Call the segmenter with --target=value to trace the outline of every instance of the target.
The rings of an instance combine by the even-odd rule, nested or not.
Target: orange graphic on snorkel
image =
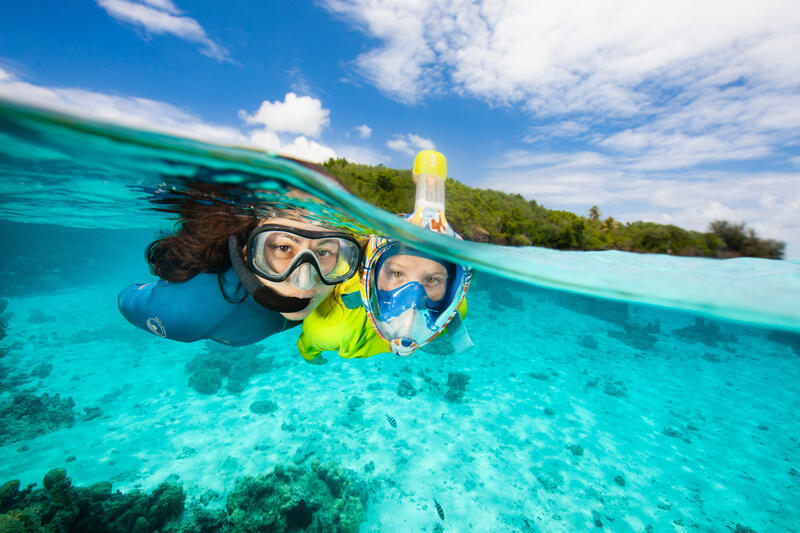
[[[437,210],[437,217],[430,220],[430,226],[431,230],[441,233],[446,233],[447,229],[447,223],[445,218],[442,212]]]

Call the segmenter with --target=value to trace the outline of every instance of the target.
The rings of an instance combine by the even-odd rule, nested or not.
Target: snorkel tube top
[[[300,321],[289,321],[278,312],[264,307],[255,301],[242,285],[232,267],[222,274],[201,273],[184,282],[171,282],[160,280],[149,283],[131,285],[122,290],[117,298],[120,313],[132,324],[155,335],[176,341],[187,342],[208,339],[232,346],[240,346],[254,343],[290,327],[298,326]]]

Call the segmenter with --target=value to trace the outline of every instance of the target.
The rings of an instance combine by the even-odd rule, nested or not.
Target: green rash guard
[[[340,291],[325,300],[303,321],[301,334],[297,344],[299,352],[305,360],[311,361],[324,351],[336,351],[341,358],[364,358],[383,353],[392,353],[389,344],[379,336],[372,326],[360,298],[360,282],[357,276],[343,284]],[[462,319],[466,316],[466,299],[458,309]]]

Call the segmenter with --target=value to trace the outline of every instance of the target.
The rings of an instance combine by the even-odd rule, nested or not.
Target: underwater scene
[[[0,102],[0,531],[250,532],[265,531],[392,532],[575,532],[795,532],[800,526],[800,261],[717,260],[609,252],[560,252],[535,248],[509,248],[443,238],[366,204],[300,163],[272,155],[93,123]],[[433,254],[474,267],[463,323],[474,346],[458,352],[444,334],[407,357],[386,353],[350,360],[325,351],[326,364],[308,364],[298,352],[299,325],[237,347],[210,340],[179,342],[133,326],[118,310],[118,294],[129,285],[155,282],[144,256],[149,244],[176,225],[174,202],[199,189],[208,204],[223,199],[257,211],[267,204],[305,210],[361,236],[373,233],[404,240]],[[201,314],[203,310],[186,304],[184,313]]]

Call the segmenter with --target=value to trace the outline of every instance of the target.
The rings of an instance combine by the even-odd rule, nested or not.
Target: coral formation
[[[702,358],[708,361],[716,363],[721,362],[722,362],[722,359],[718,354],[710,352],[705,352],[702,356]]]
[[[268,414],[273,412],[277,410],[278,406],[275,402],[268,400],[259,400],[252,403],[249,408],[250,412],[257,414]]]
[[[417,395],[417,391],[413,384],[409,381],[403,378],[399,383],[397,391],[398,395],[405,398],[411,398]]]
[[[42,489],[34,489],[35,484],[19,491],[19,481],[15,480],[5,483],[0,490],[0,531],[17,531],[24,532],[39,531],[73,533],[92,531],[127,531],[137,533],[156,531],[164,533],[181,531],[177,521],[184,511],[185,494],[180,486],[172,482],[163,482],[150,495],[137,491],[126,494],[112,491],[111,482],[101,482],[85,488],[74,487],[64,468],[49,470],[44,477]]]
[[[273,358],[262,358],[258,357],[263,348],[257,345],[241,347],[231,347],[207,340],[204,352],[194,357],[186,366],[187,371],[191,373],[189,380],[189,385],[202,394],[215,394],[222,386],[224,380],[226,391],[235,394],[241,393],[247,386],[251,377],[258,374],[267,372],[273,368]]]
[[[8,300],[4,298],[0,298],[0,340],[6,337],[7,319],[7,315],[5,314],[8,304]],[[4,354],[0,354],[1,358]]]
[[[347,407],[348,407],[348,411],[353,412],[357,411],[360,407],[364,405],[365,402],[363,398],[357,396],[353,396],[348,402]]]
[[[316,449],[315,444],[321,440],[321,435],[317,433],[313,433],[302,445],[297,448],[293,457],[293,462],[298,465],[302,464],[310,457],[314,455]]]
[[[106,480],[87,487],[74,487],[64,468],[56,468],[46,473],[40,490],[34,484],[20,490],[20,481],[13,480],[0,485],[0,533],[56,532],[61,533],[112,532],[148,533],[241,533],[259,531],[282,533],[309,531],[324,533],[356,533],[364,517],[367,493],[351,473],[346,473],[334,463],[325,465],[314,459],[310,470],[292,466],[285,468],[279,464],[271,473],[255,477],[246,477],[238,481],[227,499],[225,511],[205,507],[213,497],[202,497],[188,507],[182,487],[170,478],[148,494],[138,490],[127,493],[112,492],[112,484]]]
[[[301,468],[276,466],[273,472],[255,477],[245,477],[239,481],[227,499],[228,529],[231,533],[242,533],[254,531],[284,532],[301,531],[356,533],[363,519],[366,493],[357,489],[351,477],[343,472],[335,463],[324,465],[314,459],[310,471]]]
[[[193,388],[200,394],[211,395],[216,393],[222,385],[223,379],[220,369],[211,367],[204,367],[199,369],[191,375],[188,381],[189,386]]]
[[[421,347],[422,351],[436,355],[448,355],[454,353],[455,349],[452,344],[451,339],[448,335],[439,335],[430,342]]]
[[[52,396],[45,394],[39,396],[26,392],[15,395],[12,399],[0,404],[0,445],[21,440],[26,440],[56,430],[63,426],[70,427],[75,423],[74,402],[71,397],[63,399],[57,394]]]
[[[582,456],[584,452],[584,448],[581,445],[577,444],[571,444],[565,447],[575,456]]]
[[[719,343],[731,341],[735,340],[732,334],[724,335],[721,327],[714,322],[708,321],[704,318],[696,317],[693,325],[673,330],[672,333],[679,338],[687,342],[704,344],[710,347],[716,347]]]
[[[616,381],[607,381],[604,386],[603,391],[607,395],[615,397],[623,397],[627,396],[627,389],[624,382],[618,380]]]
[[[660,325],[658,321],[641,324],[630,321],[622,323],[623,331],[613,330],[608,330],[608,336],[618,339],[629,346],[641,350],[647,350],[653,346],[658,339],[656,335],[660,332]]]
[[[457,372],[453,373],[449,373],[447,383],[448,389],[445,394],[445,399],[450,402],[454,403],[458,403],[462,401],[465,390],[470,378],[468,374],[461,372]]]
[[[675,438],[679,438],[682,436],[680,432],[676,429],[672,427],[667,427],[663,428],[662,433],[667,436]]]
[[[31,376],[42,378],[45,378],[49,376],[52,370],[52,365],[48,363],[41,363],[35,367],[31,371]]]
[[[601,320],[622,326],[629,321],[629,304],[621,302],[600,299],[571,293],[553,293],[552,303],[563,307],[571,311],[594,317]]]
[[[792,349],[796,355],[800,356],[800,334],[787,331],[773,330],[768,335],[768,340],[780,344],[784,345]]]
[[[578,344],[583,347],[589,349],[593,350],[598,348],[598,343],[596,339],[591,335],[581,335],[578,339]]]
[[[561,472],[563,465],[560,461],[552,460],[546,460],[543,466],[539,469],[532,467],[530,470],[545,490],[549,492],[555,492],[564,482],[564,478]]]

